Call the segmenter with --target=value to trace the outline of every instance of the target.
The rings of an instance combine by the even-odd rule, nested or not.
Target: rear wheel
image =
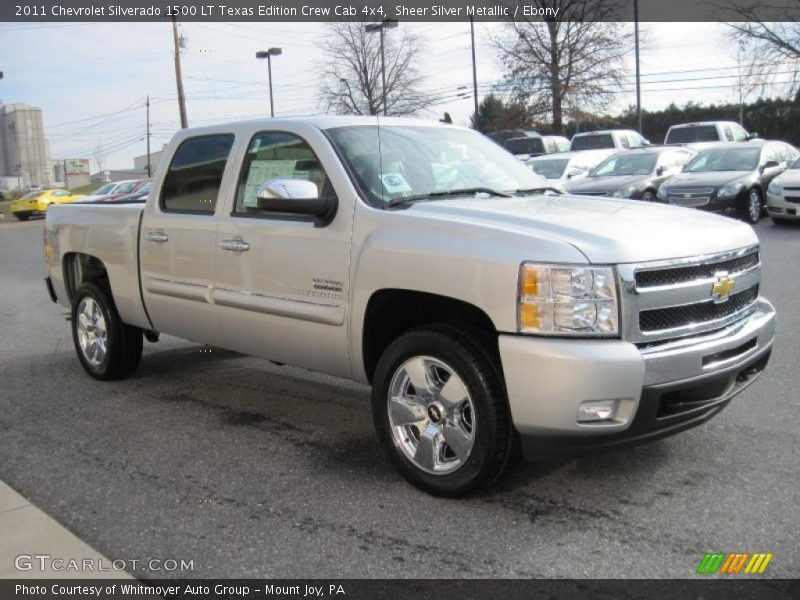
[[[514,434],[498,363],[474,338],[454,328],[442,327],[413,330],[391,344],[379,361],[373,381],[373,415],[378,436],[394,464],[409,482],[434,495],[458,496],[494,482],[502,475],[514,451]]]
[[[29,215],[25,214],[15,213],[14,217],[15,216],[19,221],[26,221],[29,219]]]
[[[73,300],[71,324],[75,348],[80,362],[89,375],[97,379],[106,380],[120,379],[131,375],[137,368],[141,357],[143,345],[141,330],[123,323],[109,294],[101,287],[93,283],[84,283],[78,289]]]
[[[753,224],[757,223],[762,216],[763,206],[763,201],[761,191],[757,188],[752,188],[747,193],[744,203],[739,208],[739,213],[743,219]]]

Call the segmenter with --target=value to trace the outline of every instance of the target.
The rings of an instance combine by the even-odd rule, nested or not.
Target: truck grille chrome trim
[[[621,294],[622,328],[623,338],[637,344],[661,342],[714,331],[734,323],[753,311],[758,301],[761,266],[758,246],[750,246],[735,251],[673,260],[618,265],[618,273]],[[728,285],[722,299],[716,296],[721,281]]]

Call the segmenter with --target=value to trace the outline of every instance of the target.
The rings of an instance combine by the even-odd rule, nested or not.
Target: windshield
[[[422,199],[434,195],[440,196],[457,190],[478,190],[500,193],[542,188],[548,184],[505,150],[479,133],[468,130],[444,127],[410,126],[367,126],[336,127],[326,131],[354,178],[356,184],[366,195],[365,201],[380,208],[399,202],[404,198]],[[462,192],[465,197],[476,193]]]
[[[140,182],[134,181],[132,182],[124,183],[119,185],[114,191],[115,194],[121,194],[129,192]]]
[[[684,172],[749,171],[755,170],[758,164],[761,150],[759,147],[745,148],[715,149],[702,152],[683,168]]]
[[[720,140],[716,127],[712,125],[704,125],[702,126],[690,126],[673,128],[669,130],[665,144],[675,144],[701,142],[716,141]]]
[[[557,179],[562,176],[569,162],[569,158],[561,158],[557,159],[540,159],[528,161],[526,165],[536,173],[548,179]]]
[[[42,195],[44,193],[42,192],[32,192],[23,196],[22,199],[31,199],[36,198]]]
[[[611,134],[591,135],[576,135],[572,140],[570,150],[572,151],[592,149],[604,149],[615,148],[613,137]]]
[[[637,153],[633,154],[625,153],[612,155],[597,166],[590,174],[592,177],[615,176],[648,175],[652,172],[656,164],[659,155],[655,153]]]
[[[544,145],[541,138],[527,137],[522,138],[516,138],[508,141],[503,145],[507,150],[513,154],[527,154],[544,153],[545,151]]]
[[[114,183],[109,183],[105,185],[104,185],[94,192],[93,191],[93,195],[104,195],[110,193],[110,191],[114,188],[116,184]]]

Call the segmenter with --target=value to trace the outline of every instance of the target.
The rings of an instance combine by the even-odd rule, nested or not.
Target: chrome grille
[[[569,192],[574,195],[589,196],[600,196],[604,197],[609,196],[609,193],[605,192]]]
[[[732,294],[727,302],[718,304],[713,302],[703,302],[680,306],[642,311],[639,315],[640,331],[645,332],[676,329],[699,323],[712,322],[732,315],[755,302],[758,297],[758,284],[742,292]]]
[[[623,336],[632,343],[649,344],[714,331],[741,319],[755,308],[758,298],[761,268],[758,246],[752,246],[725,253],[649,263],[618,265],[622,305]],[[713,295],[715,284],[724,277],[732,278],[735,284],[729,296],[723,300]]]
[[[747,255],[711,264],[704,264],[653,270],[640,270],[635,273],[636,288],[642,288],[677,284],[692,281],[699,278],[708,278],[713,277],[717,271],[726,271],[730,274],[735,274],[758,265],[759,261],[759,254],[757,251]]]

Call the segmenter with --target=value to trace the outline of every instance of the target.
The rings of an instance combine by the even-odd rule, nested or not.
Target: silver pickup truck
[[[163,333],[371,384],[376,434],[401,473],[414,484],[435,495],[458,495],[495,482],[519,454],[532,458],[621,446],[659,438],[705,422],[758,377],[767,364],[774,338],[774,308],[760,294],[761,263],[757,236],[748,224],[683,208],[626,200],[558,195],[509,153],[474,131],[443,124],[371,116],[264,120],[184,130],[171,141],[145,204],[51,206],[44,227],[50,297],[71,310],[71,326],[78,359],[92,377],[109,380],[132,375],[141,359],[143,338],[154,341]]]

